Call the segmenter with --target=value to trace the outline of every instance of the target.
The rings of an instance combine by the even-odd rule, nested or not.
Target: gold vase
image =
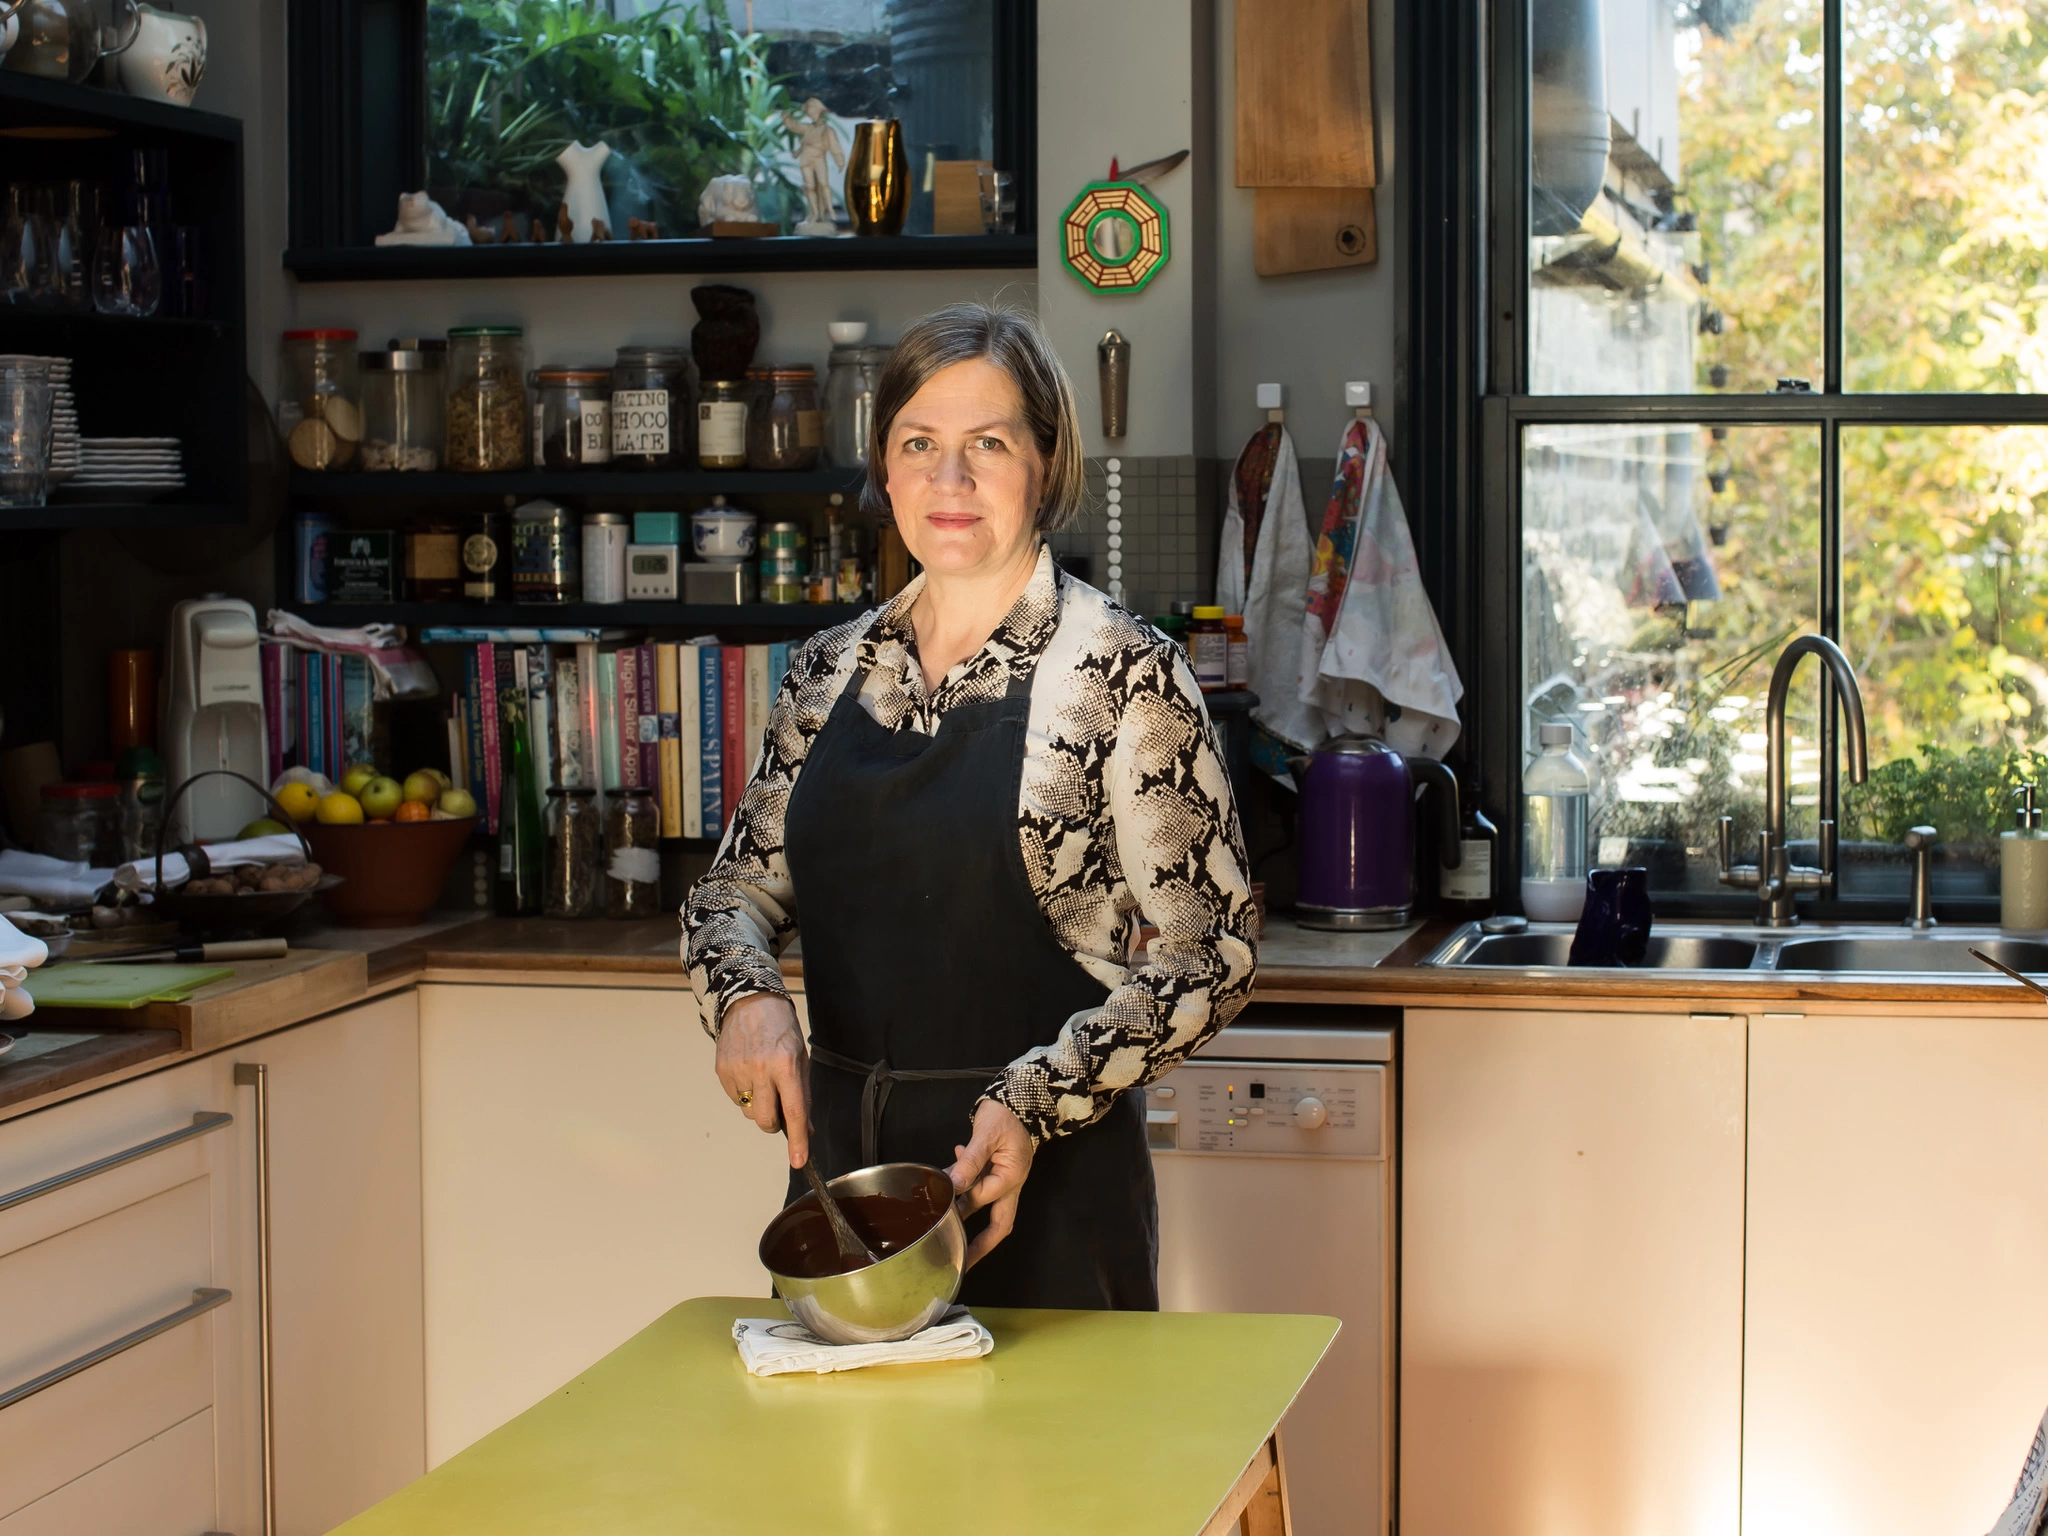
[[[899,235],[906,221],[910,202],[910,173],[899,119],[865,121],[857,124],[845,175],[845,200],[855,235]]]

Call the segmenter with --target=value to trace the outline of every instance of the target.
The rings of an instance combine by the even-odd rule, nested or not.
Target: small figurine
[[[595,242],[609,242],[612,238],[611,231],[605,219],[601,218],[593,218],[591,222],[591,228],[590,241]]]
[[[375,236],[377,246],[451,246],[472,244],[472,239],[467,230],[456,222],[424,190],[401,194],[398,199],[397,223],[393,231]]]
[[[531,236],[531,242],[536,244],[547,243],[549,238],[546,226],[540,219],[536,218],[532,221]]]
[[[807,218],[795,226],[794,233],[801,236],[835,236],[841,234],[833,218],[833,199],[828,167],[833,164],[845,168],[846,153],[823,102],[814,96],[804,102],[801,118],[786,111],[781,116],[786,129],[798,140],[796,159],[802,176]]]
[[[708,228],[719,222],[758,223],[762,220],[754,185],[747,177],[735,174],[714,176],[707,183],[701,196],[698,209],[700,226]]]
[[[627,222],[629,240],[658,240],[660,237],[658,225],[653,221],[630,217]]]
[[[609,227],[611,216],[601,179],[601,169],[612,153],[606,142],[600,141],[592,147],[574,141],[556,157],[556,163],[563,168],[567,181],[563,206],[571,223],[566,237],[577,243],[588,243],[594,238],[593,227],[599,222]]]
[[[466,216],[467,243],[479,246],[495,243],[497,238],[496,231],[484,228],[473,214]]]
[[[508,212],[502,217],[498,243],[505,244],[520,243],[525,239],[517,216]]]

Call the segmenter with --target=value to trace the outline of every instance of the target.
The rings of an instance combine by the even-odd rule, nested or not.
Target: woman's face
[[[1034,518],[1040,503],[1045,468],[1026,424],[1022,392],[1002,369],[985,359],[957,363],[934,374],[905,405],[891,425],[885,449],[886,484],[897,526],[911,554],[931,572],[966,573],[999,570],[1035,543]]]

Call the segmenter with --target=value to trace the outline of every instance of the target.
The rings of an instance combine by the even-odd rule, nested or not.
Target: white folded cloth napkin
[[[215,872],[247,866],[304,862],[307,852],[296,834],[285,833],[205,845],[205,851],[210,868]],[[154,891],[156,883],[156,861],[154,855],[121,865],[112,875],[115,884],[127,891]],[[183,884],[191,875],[184,855],[167,852],[163,858],[163,883],[166,889]]]
[[[48,951],[44,941],[22,933],[0,916],[0,1023],[27,1017],[34,1009],[33,998],[23,985],[29,969],[40,966],[47,959]]]
[[[880,1365],[979,1358],[994,1349],[993,1335],[962,1306],[954,1306],[936,1323],[906,1339],[889,1343],[832,1345],[791,1319],[736,1319],[731,1328],[741,1357],[750,1373],[759,1376],[793,1373],[823,1374]]]
[[[114,869],[92,869],[87,863],[66,861],[20,850],[0,850],[0,893],[24,895],[41,905],[60,909],[90,904],[96,893],[114,878]]]

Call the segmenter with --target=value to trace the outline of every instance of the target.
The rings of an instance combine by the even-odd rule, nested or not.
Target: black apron
[[[918,1162],[945,1169],[971,1134],[971,1108],[1006,1063],[1054,1039],[1072,1014],[1101,1006],[1107,991],[1054,938],[1025,875],[1017,821],[1031,677],[1013,677],[1005,698],[949,709],[934,736],[885,729],[859,705],[866,670],[857,666],[808,753],[785,814],[785,850],[794,889],[810,1023],[812,1155],[828,1178],[880,1162]],[[1156,1311],[1157,1218],[1142,1091],[1124,1092],[1102,1120],[1037,1147],[1011,1234],[966,1275],[960,1298],[967,1304]],[[986,1226],[986,1210],[969,1219],[970,1236]],[[793,1172],[790,1199],[807,1188]]]

